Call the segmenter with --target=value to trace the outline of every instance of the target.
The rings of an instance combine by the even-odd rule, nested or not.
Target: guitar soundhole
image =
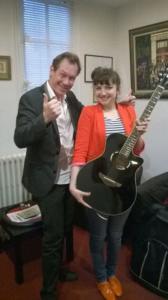
[[[118,153],[114,153],[114,155],[112,155],[111,159],[113,163],[114,165],[115,163],[115,168],[119,170],[123,170],[127,169],[130,165],[130,163],[127,157],[124,156]]]

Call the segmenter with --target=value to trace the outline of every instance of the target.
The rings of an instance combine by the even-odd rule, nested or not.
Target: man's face
[[[78,72],[78,68],[77,64],[73,64],[71,63],[65,58],[60,64],[57,70],[54,70],[52,66],[50,72],[50,78],[49,82],[51,86],[58,98],[62,98],[72,87],[77,76]]]

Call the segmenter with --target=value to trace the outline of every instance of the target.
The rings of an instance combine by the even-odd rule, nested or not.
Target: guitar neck
[[[140,117],[140,121],[144,121],[147,118],[149,118],[158,100],[159,100],[164,88],[162,85],[158,85],[154,91],[148,103],[141,116]],[[124,144],[120,150],[119,154],[123,155],[121,156],[129,157],[129,156],[133,149],[140,135],[136,128],[135,126],[131,134],[126,140]]]
[[[150,117],[151,114],[158,100],[159,100],[164,89],[164,87],[160,85],[159,84],[153,93],[147,105],[140,118],[140,121],[142,121],[147,118]]]

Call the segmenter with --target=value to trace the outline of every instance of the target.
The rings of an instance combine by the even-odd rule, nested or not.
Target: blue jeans
[[[125,212],[121,215],[111,216],[105,220],[99,217],[96,212],[92,209],[86,209],[90,234],[90,250],[92,258],[94,271],[95,273],[97,282],[102,282],[108,280],[106,279],[115,274],[117,262],[118,253],[121,246],[121,242],[123,230],[126,221],[131,210]],[[106,254],[104,250],[105,240],[107,241],[106,246]]]

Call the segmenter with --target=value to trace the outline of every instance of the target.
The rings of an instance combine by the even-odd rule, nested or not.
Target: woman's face
[[[95,86],[95,93],[96,101],[102,105],[102,106],[106,108],[106,107],[110,107],[111,105],[115,103],[118,93],[117,87],[116,84],[109,84],[111,85],[103,84],[98,84],[96,85]]]

